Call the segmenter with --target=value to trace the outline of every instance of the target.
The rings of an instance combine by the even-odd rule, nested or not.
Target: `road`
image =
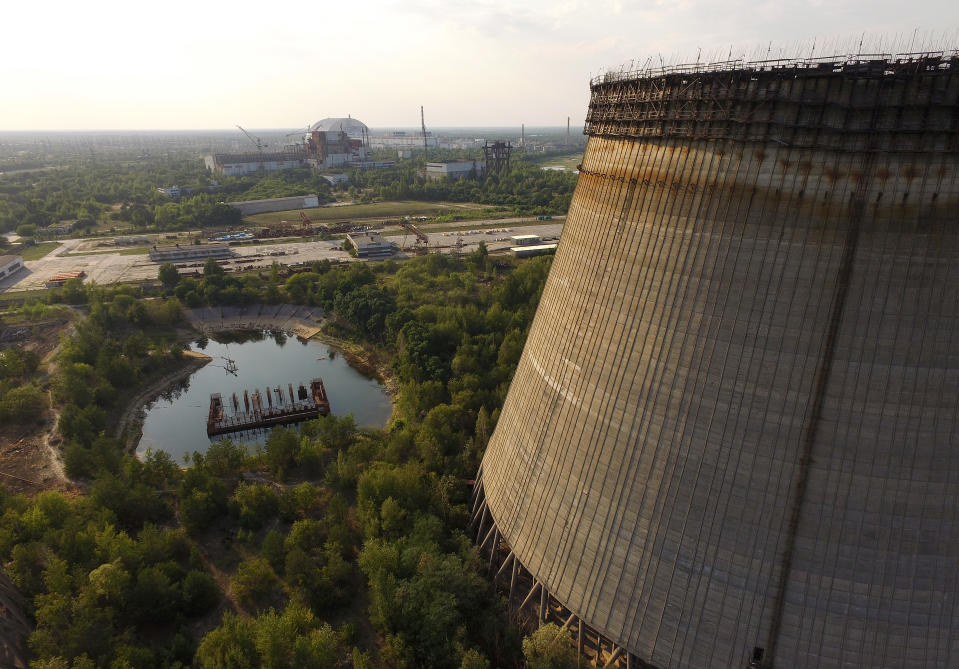
[[[86,280],[102,284],[157,279],[158,264],[151,261],[147,255],[125,255],[118,252],[90,251],[98,247],[89,240],[70,239],[42,259],[24,262],[26,269],[0,283],[0,292],[41,289],[57,272],[86,271]],[[563,227],[562,220],[547,223],[531,219],[479,220],[446,224],[431,224],[446,229],[455,228],[456,232],[430,232],[426,223],[420,227],[428,236],[431,251],[446,253],[466,253],[476,249],[480,241],[484,241],[491,252],[501,251],[512,246],[509,236],[519,234],[536,234],[546,239],[559,237]],[[270,267],[274,261],[284,264],[294,264],[327,259],[333,261],[354,261],[341,247],[342,239],[324,241],[300,241],[234,247],[235,257],[225,266],[229,269]],[[412,245],[415,239],[401,230],[389,229],[381,233],[399,246]],[[484,226],[498,226],[484,231]]]

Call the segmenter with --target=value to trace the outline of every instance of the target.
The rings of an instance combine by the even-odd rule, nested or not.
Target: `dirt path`
[[[48,391],[48,400],[50,403],[50,415],[51,413],[50,429],[46,430],[42,436],[41,442],[44,455],[48,459],[51,469],[58,480],[65,485],[69,483],[65,468],[59,447],[60,440],[57,427],[60,419],[60,411],[54,408],[54,401],[52,396],[52,392]]]
[[[61,484],[66,485],[70,483],[66,473],[59,447],[60,440],[58,430],[58,425],[60,417],[60,412],[56,407],[53,396],[52,389],[48,387],[47,392],[50,417],[49,428],[43,432],[41,443],[43,451],[55,476]],[[71,338],[76,332],[75,326],[71,324],[60,334],[60,342],[43,358],[42,363],[45,367],[46,371],[44,382],[49,387],[49,381],[55,374],[58,368],[57,363],[57,356],[60,350],[62,341]]]

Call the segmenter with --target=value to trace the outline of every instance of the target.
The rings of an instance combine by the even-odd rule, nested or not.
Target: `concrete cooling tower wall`
[[[959,56],[954,53],[720,66],[610,75],[594,80],[586,130],[589,138],[565,228],[527,343],[478,476],[471,527],[497,581],[509,590],[510,614],[519,619],[554,620],[571,631],[581,651],[605,663],[634,667],[959,667]]]

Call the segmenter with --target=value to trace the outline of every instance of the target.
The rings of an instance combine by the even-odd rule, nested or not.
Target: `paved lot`
[[[158,264],[150,261],[148,255],[125,255],[101,251],[92,255],[86,253],[96,247],[87,240],[67,240],[58,248],[40,260],[24,262],[27,269],[0,283],[0,291],[44,288],[45,283],[57,273],[83,270],[87,275],[86,280],[104,284],[157,278]],[[476,249],[480,241],[484,241],[490,251],[504,250],[512,246],[509,237],[518,234],[537,234],[544,238],[559,238],[564,222],[540,223],[508,218],[508,220],[462,222],[442,226],[448,228],[458,227],[457,232],[427,232],[431,250],[446,253],[466,253]],[[269,267],[275,261],[285,265],[326,259],[341,261],[353,260],[340,246],[342,240],[337,240],[242,246],[235,248],[235,258],[227,265],[227,269]],[[412,245],[415,240],[412,235],[388,231],[383,235],[400,245]],[[500,226],[490,230],[478,229],[488,225]],[[67,256],[68,252],[84,254]]]

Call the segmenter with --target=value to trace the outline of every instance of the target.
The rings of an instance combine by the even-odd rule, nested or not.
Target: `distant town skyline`
[[[890,1],[719,2],[695,0],[636,2],[616,0],[507,3],[496,0],[388,0],[322,5],[301,0],[280,0],[254,12],[241,7],[174,0],[158,5],[102,0],[79,4],[56,1],[52,3],[16,3],[5,9],[7,60],[0,89],[0,130],[202,129],[303,127],[325,117],[352,116],[372,127],[418,127],[420,106],[425,106],[427,127],[565,126],[568,115],[574,127],[582,127],[589,94],[589,78],[609,69],[744,57],[749,59],[959,47],[959,4],[949,0],[928,0],[909,12]]]

